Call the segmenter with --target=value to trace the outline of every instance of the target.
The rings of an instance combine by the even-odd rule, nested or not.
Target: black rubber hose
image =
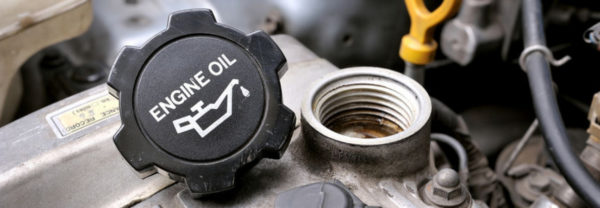
[[[468,177],[468,160],[467,153],[465,149],[462,145],[457,139],[450,136],[446,134],[440,133],[431,133],[430,137],[431,137],[432,140],[443,143],[449,146],[454,150],[457,155],[459,159],[459,167],[457,172],[460,174],[462,182],[466,182],[466,178]]]
[[[552,85],[552,80],[549,65],[542,53],[538,51],[530,53],[525,59],[525,65],[528,77],[536,114],[542,130],[547,147],[558,167],[570,185],[578,194],[582,198],[592,207],[600,207],[600,187],[587,171],[581,162],[572,150],[558,107],[554,91]],[[522,15],[525,47],[536,45],[546,46],[543,27],[542,9],[540,0],[523,0]]]

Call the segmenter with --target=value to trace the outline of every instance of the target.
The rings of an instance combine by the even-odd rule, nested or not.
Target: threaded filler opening
[[[416,94],[403,84],[387,78],[369,75],[358,75],[360,76],[346,77],[332,82],[322,88],[316,94],[312,103],[313,111],[317,119],[326,127],[333,131],[343,135],[356,138],[371,139],[386,137],[403,131],[411,127],[411,126],[417,118],[417,112],[419,112],[419,105]]]

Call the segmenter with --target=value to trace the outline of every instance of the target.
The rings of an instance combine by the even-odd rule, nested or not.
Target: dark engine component
[[[377,207],[367,206],[346,187],[339,181],[335,180],[332,182],[322,182],[310,184],[303,186],[294,188],[280,194],[277,198],[275,205],[276,208],[307,208],[311,207],[318,208],[375,208]]]
[[[124,158],[138,171],[154,167],[164,170],[174,179],[185,180],[194,197],[231,189],[234,185],[237,172],[265,157],[278,159],[282,155],[288,145],[295,119],[294,113],[282,104],[278,73],[282,71],[286,62],[284,56],[268,35],[262,32],[253,33],[247,36],[226,26],[216,23],[212,12],[208,10],[189,10],[172,14],[168,28],[153,38],[141,48],[126,47],[120,54],[111,72],[108,83],[115,90],[111,93],[120,99],[122,127],[113,139]]]

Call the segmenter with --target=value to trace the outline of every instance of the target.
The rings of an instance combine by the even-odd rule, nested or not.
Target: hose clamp
[[[527,47],[526,47],[521,54],[519,58],[519,63],[521,68],[525,71],[527,71],[525,65],[525,63],[527,56],[534,52],[541,52],[544,56],[547,61],[554,66],[561,66],[571,59],[571,57],[567,55],[558,60],[555,59],[552,53],[546,46],[542,45],[532,45]]]

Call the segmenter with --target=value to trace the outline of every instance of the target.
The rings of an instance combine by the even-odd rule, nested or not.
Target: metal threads
[[[358,67],[342,70],[349,72],[347,76],[334,77],[319,84],[318,89],[309,97],[310,114],[314,115],[315,120],[323,126],[336,133],[352,138],[367,139],[387,137],[411,129],[420,117],[420,124],[413,128],[421,128],[428,119],[431,109],[429,98],[421,93],[427,94],[419,85],[405,76],[396,77],[400,74],[377,68]]]
[[[400,73],[386,69],[371,67],[353,67],[330,73],[313,83],[302,103],[302,133],[310,152],[321,160],[327,160],[358,171],[367,170],[377,170],[367,172],[374,177],[393,176],[399,176],[425,170],[429,163],[429,142],[431,107],[431,101],[428,94],[419,83]],[[379,167],[389,167],[383,169]]]
[[[408,77],[400,73],[386,69],[371,67],[355,67],[345,69],[328,74],[312,84],[302,104],[302,116],[301,121],[303,136],[309,146],[309,150],[323,159],[335,162],[356,170],[376,170],[368,173],[377,176],[398,176],[423,170],[429,165],[429,150],[430,118],[432,108],[429,96],[420,84]],[[388,167],[383,170],[379,167]]]
[[[323,125],[336,132],[348,136],[362,138],[378,138],[392,135],[409,128],[416,118],[416,113],[419,109],[419,105],[414,94],[407,89],[407,87],[389,79],[381,78],[375,79],[369,76],[358,76],[347,79],[338,80],[328,85],[317,95],[313,101],[313,110],[317,118]]]

